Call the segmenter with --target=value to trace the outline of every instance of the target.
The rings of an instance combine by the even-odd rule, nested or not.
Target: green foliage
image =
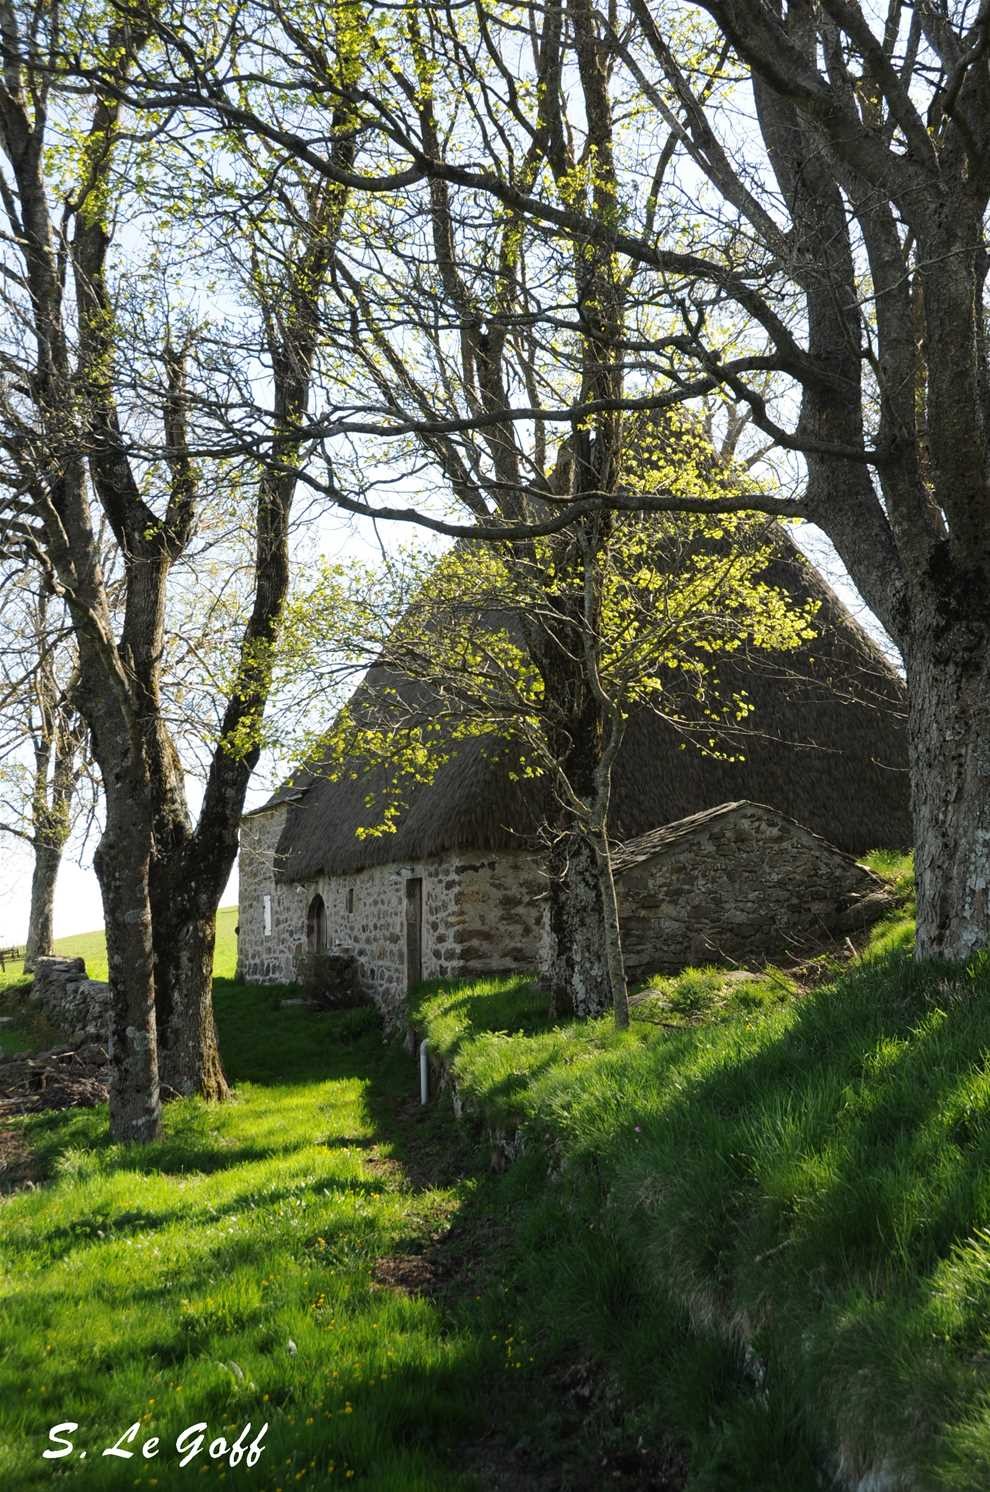
[[[636,1018],[670,1024],[690,1024],[771,1008],[791,1000],[797,989],[796,981],[782,971],[770,968],[758,973],[706,966],[688,969],[674,976],[654,975],[634,997]]]

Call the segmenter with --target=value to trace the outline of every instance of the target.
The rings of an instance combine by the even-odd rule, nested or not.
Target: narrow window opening
[[[307,912],[307,946],[310,951],[318,951],[326,948],[326,912],[323,897],[317,894],[310,902]]]
[[[346,910],[348,914],[352,914],[354,910],[354,892],[353,888],[349,888],[346,894]]]
[[[265,893],[263,900],[263,914],[264,936],[270,938],[272,930],[272,913],[271,896]]]

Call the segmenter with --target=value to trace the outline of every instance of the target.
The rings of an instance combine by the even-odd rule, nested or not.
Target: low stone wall
[[[52,1024],[64,1032],[84,1036],[94,1036],[105,1042],[108,1038],[111,1006],[109,984],[88,978],[84,960],[53,957],[37,959],[31,998],[43,1011]]]

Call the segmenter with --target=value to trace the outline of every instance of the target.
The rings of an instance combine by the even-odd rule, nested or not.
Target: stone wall
[[[84,1037],[96,1037],[105,1042],[109,1036],[110,1014],[110,988],[108,984],[88,979],[83,958],[42,957],[37,960],[31,995],[32,1001],[40,1007],[49,1021],[63,1032]]]
[[[289,809],[285,804],[247,816],[241,821],[239,856],[238,978],[257,983],[288,983],[294,979],[293,956],[300,934],[296,926],[297,899],[290,888],[275,880],[275,852]]]
[[[406,882],[415,877],[423,882],[422,973],[424,980],[533,969],[537,966],[543,915],[543,881],[532,857],[519,854],[452,855],[430,860],[370,868],[345,876],[321,878],[286,889],[296,900],[294,924],[297,945],[305,944],[306,916],[312,896],[321,895],[326,906],[327,946],[349,950],[356,959],[362,987],[372,996],[389,1028],[403,1026],[409,981],[406,942]]]
[[[406,882],[415,876],[422,880],[422,978],[454,978],[477,974],[530,970],[538,966],[545,884],[534,857],[522,854],[453,854],[426,861],[367,868],[350,875],[286,884],[274,880],[273,855],[283,822],[284,808],[249,817],[242,826],[239,925],[239,970],[247,982],[283,982],[294,978],[294,956],[306,946],[307,911],[314,896],[321,895],[326,908],[326,946],[353,952],[363,988],[371,995],[389,1027],[403,1023],[408,980],[406,940]],[[264,896],[271,897],[271,933],[264,933]]]
[[[863,866],[789,818],[759,804],[741,803],[727,811],[698,816],[699,823],[649,858],[619,873],[616,881],[627,968],[632,978],[654,971],[675,971],[689,964],[755,962],[789,953],[798,955],[819,950],[833,935],[866,925],[890,906],[883,883]]]

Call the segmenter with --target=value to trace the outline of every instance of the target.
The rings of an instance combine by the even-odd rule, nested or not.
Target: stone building
[[[725,687],[746,690],[754,707],[746,735],[719,756],[706,755],[658,715],[645,710],[631,718],[614,774],[612,825],[630,971],[776,952],[854,917],[868,915],[878,885],[850,857],[875,847],[910,844],[903,684],[879,650],[802,556],[785,540],[766,578],[796,596],[820,601],[814,640],[795,653],[754,659],[732,654],[719,665]],[[290,982],[296,954],[308,946],[352,949],[363,981],[388,1020],[399,1020],[406,991],[420,979],[537,968],[546,890],[535,838],[547,807],[540,779],[514,781],[488,741],[458,742],[430,784],[411,784],[394,834],[358,837],[377,820],[370,803],[382,786],[380,769],[354,763],[333,778],[316,769],[303,771],[241,822],[239,969],[248,981]],[[358,693],[364,701],[403,684],[383,669],[371,669]]]
[[[866,926],[889,906],[890,898],[883,882],[851,856],[769,806],[742,801],[724,804],[632,839],[615,849],[613,863],[626,967],[631,980],[656,971],[674,971],[690,964],[739,963],[816,951],[832,936]]]

